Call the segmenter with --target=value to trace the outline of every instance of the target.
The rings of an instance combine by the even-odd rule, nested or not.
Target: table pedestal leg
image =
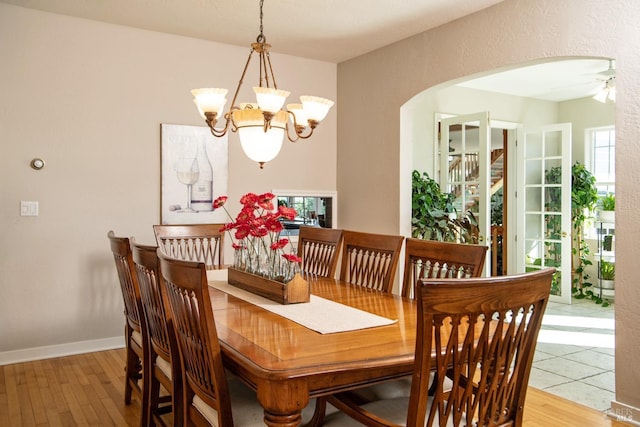
[[[276,382],[268,382],[257,384],[257,394],[258,400],[264,409],[265,418],[264,419],[266,425],[273,427],[295,427],[300,425],[302,420],[301,412],[307,405],[309,401],[309,395],[308,388],[305,382],[300,382],[289,379],[288,381]]]

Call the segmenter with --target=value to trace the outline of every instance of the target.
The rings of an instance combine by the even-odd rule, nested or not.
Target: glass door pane
[[[440,163],[440,185],[443,192],[452,193],[454,197],[454,207],[459,215],[473,215],[478,224],[478,244],[487,245],[490,234],[490,167],[490,147],[491,140],[488,113],[484,112],[463,116],[453,117],[441,120]],[[487,253],[485,264],[485,276],[491,271],[491,254]]]
[[[571,132],[571,124],[559,124],[523,130],[522,143],[518,145],[518,164],[523,166],[518,172],[518,196],[517,202],[518,206],[518,218],[525,218],[518,225],[518,236],[523,236],[517,241],[520,271],[531,271],[553,266],[557,271],[552,283],[551,300],[567,303],[571,303],[571,166],[570,162]]]

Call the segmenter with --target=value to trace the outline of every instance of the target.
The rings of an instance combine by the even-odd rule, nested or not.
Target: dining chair
[[[203,262],[207,269],[216,269],[224,267],[224,232],[219,231],[225,224],[190,224],[186,225],[153,225],[154,232],[158,246],[162,252],[173,258],[191,261]]]
[[[405,242],[405,250],[404,273],[402,292],[402,296],[414,299],[419,279],[430,278],[468,278],[481,276],[487,251],[487,246],[471,244],[466,244],[411,238],[407,238]]]
[[[210,298],[205,263],[172,259],[159,250],[160,268],[169,304],[174,329],[180,355],[183,383],[184,425],[241,426],[253,426],[262,424],[264,411],[257,401],[255,392],[245,385],[236,377],[227,377],[224,367]]]
[[[125,389],[124,398],[126,406],[130,404],[133,392],[141,401],[141,425],[146,427],[148,420],[148,411],[146,405],[148,401],[148,394],[147,376],[144,370],[148,365],[149,349],[147,330],[141,302],[140,292],[131,251],[129,239],[124,237],[119,237],[115,235],[114,231],[110,230],[107,235],[112,251],[124,301],[125,327],[125,346],[126,352],[125,375]]]
[[[144,245],[136,243],[134,239],[130,239],[131,250],[140,291],[143,312],[146,322],[149,339],[149,366],[144,368],[149,373],[148,413],[149,425],[168,425],[163,416],[169,412],[173,412],[173,426],[183,426],[182,417],[183,408],[182,399],[182,378],[179,353],[174,333],[167,299],[159,270],[159,263],[157,255],[157,246]],[[168,395],[161,395],[161,386],[167,391]]]
[[[334,278],[338,264],[340,247],[342,240],[342,230],[317,227],[301,226],[299,230],[298,247],[298,255],[302,260],[301,270],[304,275]]]
[[[419,280],[430,278],[446,278],[453,279],[479,277],[482,275],[488,247],[481,245],[408,238],[405,242],[405,260],[402,296],[414,299],[417,293]],[[407,380],[400,380],[394,384],[398,388],[393,392],[397,393],[404,388],[408,395],[409,387],[403,385]],[[393,383],[380,385],[377,392],[390,392],[389,388]],[[435,379],[429,393],[433,394],[437,379]]]
[[[387,235],[343,230],[343,244],[340,274],[340,279],[352,284],[384,292],[390,292],[398,263],[404,236]]]
[[[482,273],[487,250],[486,246],[410,238],[406,238],[405,243],[405,251],[404,274],[402,292],[403,297],[414,299],[421,279],[432,278],[446,278],[453,279],[479,277]],[[369,386],[352,391],[363,402],[409,395],[411,384],[411,377],[400,379]],[[433,385],[438,382],[434,378]]]
[[[326,416],[324,425],[329,427],[358,425],[381,426],[399,425],[416,426],[466,426],[522,426],[523,409],[536,342],[549,295],[554,268],[549,268],[513,276],[459,279],[421,279],[417,299],[418,323],[414,364],[410,395],[358,405],[348,394],[327,397],[328,401],[341,411]],[[434,396],[428,396],[430,371],[440,373]],[[447,390],[444,373],[452,367],[454,373],[451,390]]]
[[[400,236],[378,234],[343,230],[342,255],[340,273],[340,280],[356,285],[383,292],[390,293],[397,266],[404,237]],[[307,427],[314,427],[322,425],[327,412],[327,401],[323,396],[317,399],[312,418]]]

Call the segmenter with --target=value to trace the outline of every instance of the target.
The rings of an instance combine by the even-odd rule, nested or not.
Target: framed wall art
[[[213,137],[208,127],[200,126],[165,124],[161,125],[161,224],[227,223],[228,218],[223,210],[213,211],[212,202],[218,196],[228,194],[228,141],[227,136],[220,138]]]

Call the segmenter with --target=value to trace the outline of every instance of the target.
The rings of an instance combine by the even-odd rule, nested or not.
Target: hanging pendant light
[[[223,113],[228,90],[219,88],[201,88],[190,91],[194,97],[194,103],[215,137],[222,137],[229,131],[238,132],[243,150],[249,158],[259,163],[260,167],[277,156],[281,148],[285,134],[291,142],[311,137],[315,129],[328,113],[334,102],[330,100],[314,96],[300,96],[301,104],[289,104],[283,108],[290,92],[278,89],[270,60],[269,51],[271,45],[267,44],[263,31],[263,6],[264,0],[260,0],[260,32],[255,43],[251,43],[251,50],[240,79],[228,112]],[[254,53],[259,55],[260,75],[259,86],[253,87],[257,102],[236,105],[237,96]],[[224,126],[220,128],[215,127],[224,118]]]

